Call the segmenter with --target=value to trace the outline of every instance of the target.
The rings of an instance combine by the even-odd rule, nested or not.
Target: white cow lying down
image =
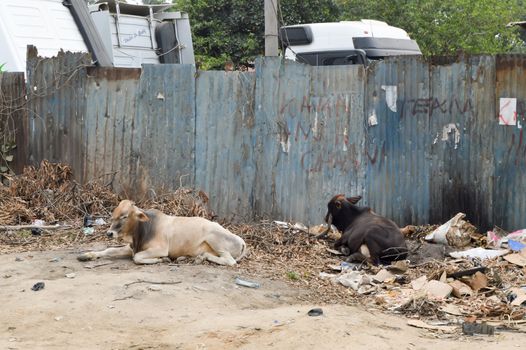
[[[138,264],[152,264],[161,262],[168,257],[172,259],[183,256],[197,257],[222,265],[235,265],[246,253],[246,245],[243,239],[224,228],[219,224],[200,217],[184,217],[170,216],[154,209],[144,211],[140,209],[130,200],[123,200],[113,211],[110,228],[106,235],[115,238],[121,237],[128,245],[96,252],[87,252],[78,256],[78,260],[84,261],[91,260],[101,257],[133,257],[134,262]]]

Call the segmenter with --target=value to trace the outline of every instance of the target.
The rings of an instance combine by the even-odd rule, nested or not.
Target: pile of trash
[[[327,266],[325,270],[319,273],[319,277],[337,285],[341,285],[350,289],[356,294],[362,296],[360,302],[370,307],[405,315],[410,318],[409,324],[418,327],[452,332],[451,326],[462,324],[464,333],[494,332],[495,327],[518,327],[526,322],[526,229],[508,233],[498,227],[484,235],[477,233],[475,226],[464,220],[465,214],[460,213],[446,223],[427,234],[409,238],[408,243],[412,248],[408,260],[395,262],[389,266],[370,266],[345,262]],[[425,254],[433,249],[443,254],[442,258]],[[427,321],[413,322],[421,317]]]
[[[496,327],[518,327],[526,322],[526,229],[510,232],[496,227],[483,235],[460,213],[441,226],[409,226],[403,229],[410,252],[407,260],[396,262],[389,266],[346,263],[340,253],[331,249],[331,243],[341,235],[334,229],[330,230],[327,241],[315,238],[326,229],[326,225],[307,227],[299,223],[294,224],[267,220],[246,224],[223,223],[226,227],[243,238],[250,248],[248,254],[236,268],[256,281],[260,278],[282,279],[307,291],[302,297],[307,302],[363,304],[370,308],[406,315],[413,326],[448,332],[462,324],[463,333],[493,332]],[[0,225],[14,225],[5,233],[0,234],[0,253],[50,249],[62,249],[96,241],[109,242],[105,234],[112,211],[122,198],[104,184],[96,182],[81,185],[74,181],[70,166],[43,161],[39,167],[27,167],[21,175],[12,178],[8,187],[0,184]],[[172,215],[205,217],[214,220],[216,215],[208,209],[208,197],[204,192],[186,188],[181,188],[173,192],[152,196],[136,203],[141,208],[155,208]],[[60,229],[50,233],[41,227],[53,229],[56,224]]]

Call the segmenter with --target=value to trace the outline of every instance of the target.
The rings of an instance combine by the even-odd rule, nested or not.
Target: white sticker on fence
[[[517,119],[516,102],[516,98],[500,98],[499,119],[499,125],[516,125]]]
[[[389,109],[394,112],[397,112],[397,86],[389,85],[382,85],[381,87],[386,93],[386,102]]]

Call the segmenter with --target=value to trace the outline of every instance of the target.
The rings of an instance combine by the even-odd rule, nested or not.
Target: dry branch
[[[1,226],[0,224],[0,231],[6,231],[27,230],[37,229],[46,230],[55,230],[66,229],[70,229],[74,226],[68,225],[46,225],[42,226],[36,225],[11,225]]]

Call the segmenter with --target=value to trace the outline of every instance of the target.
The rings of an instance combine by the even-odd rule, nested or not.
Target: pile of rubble
[[[408,260],[395,262],[389,266],[376,267],[344,262],[328,266],[318,277],[346,287],[364,297],[359,300],[366,306],[406,315],[410,318],[409,324],[418,327],[452,332],[461,323],[465,334],[494,332],[495,327],[517,328],[526,323],[526,229],[508,233],[498,228],[488,232],[485,236],[478,233],[473,225],[463,219],[465,215],[460,213],[445,224],[427,233],[414,234],[417,228],[408,231],[408,243],[412,248]],[[427,321],[416,320],[421,318]]]

